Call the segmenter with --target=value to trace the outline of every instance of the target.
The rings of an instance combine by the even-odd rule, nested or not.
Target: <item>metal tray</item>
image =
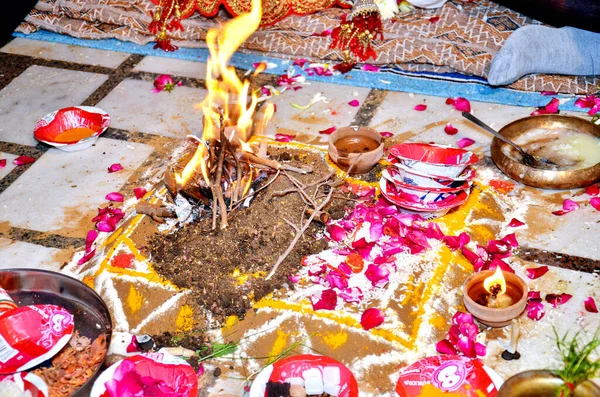
[[[74,316],[75,329],[82,335],[88,337],[93,340],[103,333],[107,335],[107,346],[109,345],[112,333],[112,322],[109,310],[102,298],[92,289],[80,281],[76,279],[63,274],[44,270],[20,268],[0,271],[0,284],[7,292],[18,306],[24,306],[34,304],[51,304],[63,307]],[[94,381],[104,367],[100,365],[93,375],[82,387],[72,394],[72,397],[88,397]]]

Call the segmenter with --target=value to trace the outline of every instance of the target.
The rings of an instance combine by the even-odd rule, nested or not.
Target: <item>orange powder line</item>
[[[278,311],[284,311],[288,310],[296,313],[303,314],[309,313],[319,318],[332,320],[339,324],[345,325],[349,327],[362,330],[362,327],[358,321],[351,317],[337,312],[327,311],[315,311],[306,303],[291,303],[283,301],[275,300],[271,298],[264,298],[253,304],[253,308],[267,308]],[[374,335],[382,338],[390,342],[395,342],[400,344],[407,348],[412,349],[414,344],[413,342],[400,337],[391,331],[378,329],[371,329],[369,332]]]

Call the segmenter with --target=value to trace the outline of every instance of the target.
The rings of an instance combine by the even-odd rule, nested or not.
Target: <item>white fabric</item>
[[[447,0],[408,0],[409,3],[417,7],[424,8],[438,8],[442,6]]]

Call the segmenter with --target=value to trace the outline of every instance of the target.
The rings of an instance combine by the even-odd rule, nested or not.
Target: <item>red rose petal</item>
[[[387,131],[385,132],[380,132],[380,134],[381,136],[386,138],[388,137],[392,137],[393,135],[393,133]]]
[[[286,134],[277,133],[275,137],[275,140],[279,142],[288,142],[292,141],[295,136]]]
[[[364,330],[368,330],[372,328],[376,327],[380,325],[384,322],[385,318],[384,313],[380,310],[376,308],[369,308],[362,314],[360,323]]]
[[[336,129],[336,128],[337,127],[333,126],[329,128],[324,130],[320,130],[319,133],[322,134],[326,134],[328,135],[333,133]]]
[[[147,192],[148,191],[144,188],[142,187],[138,187],[134,189],[134,193],[137,200],[141,199]]]
[[[353,107],[358,107],[360,104],[358,100],[353,100],[348,103],[348,105],[349,105]]]
[[[543,107],[538,108],[538,109],[531,113],[532,116],[538,115],[549,114],[555,114],[559,113],[559,106],[560,102],[557,98],[553,98],[550,102]]]
[[[369,264],[365,273],[366,278],[371,282],[374,287],[382,287],[388,283],[389,279],[390,272],[386,267],[382,266],[378,266],[373,264]]]
[[[117,202],[123,202],[124,200],[124,199],[123,195],[117,192],[111,192],[105,196],[105,199],[110,201]]]
[[[440,17],[439,16],[436,16],[429,18],[429,22],[432,23],[437,23],[440,19]]]
[[[458,129],[454,127],[453,126],[451,123],[447,123],[444,129],[445,133],[449,135],[454,135],[458,133]]]
[[[457,142],[457,146],[460,148],[464,148],[470,146],[476,142],[472,139],[468,138],[462,138]]]
[[[572,297],[572,295],[564,293],[560,294],[547,294],[545,298],[546,301],[551,304],[556,308],[560,305],[561,305],[569,301]]]
[[[123,169],[123,166],[119,163],[114,163],[116,164],[112,164],[108,169],[108,172],[111,173],[117,172]]]
[[[461,97],[457,97],[459,98],[447,98],[446,103],[447,104],[454,106],[454,108],[460,111],[470,112],[471,110],[470,102],[465,98]]]
[[[527,277],[531,279],[536,279],[542,276],[547,273],[549,269],[548,266],[541,266],[539,267],[526,269]]]
[[[599,211],[600,211],[600,197],[592,197],[589,202],[592,207]]]
[[[13,160],[13,164],[18,165],[23,165],[31,163],[33,163],[36,159],[32,157],[28,156],[20,156]]]
[[[594,185],[590,185],[585,188],[585,193],[591,196],[596,196],[600,195],[600,186],[597,184],[592,184]]]
[[[81,265],[89,261],[95,254],[96,250],[95,249],[85,254],[82,258],[77,261],[78,265]]]
[[[334,241],[338,242],[342,241],[345,237],[346,236],[346,232],[342,227],[338,225],[332,224],[333,225],[328,225],[326,229],[329,234]]]
[[[515,218],[512,218],[508,225],[510,227],[519,227],[525,225],[525,223]]]
[[[423,111],[427,109],[427,105],[423,104],[419,104],[414,107],[414,110],[419,111]]]
[[[321,310],[334,310],[336,306],[337,302],[337,294],[335,290],[331,289],[321,291],[320,295],[314,295],[310,298],[314,311]]]
[[[292,283],[297,283],[299,282],[301,278],[300,274],[296,274],[294,275],[289,275],[287,276],[289,281]]]
[[[90,230],[87,235],[86,238],[85,248],[85,252],[88,253],[91,251],[91,246],[98,236],[98,232],[94,230]]]
[[[589,312],[594,313],[598,313],[598,310],[595,301],[593,297],[590,296],[584,299],[584,303],[585,309]]]
[[[368,64],[364,64],[361,69],[365,71],[376,72],[378,72],[380,68],[374,65]]]
[[[0,168],[4,168],[5,167],[7,163],[6,159],[0,159]]]
[[[456,349],[448,339],[443,339],[436,343],[436,350],[438,353],[445,354],[450,354],[454,355],[458,353]]]

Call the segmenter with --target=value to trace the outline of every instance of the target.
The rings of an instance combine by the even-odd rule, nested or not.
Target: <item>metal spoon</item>
[[[479,119],[470,113],[463,111],[462,116],[491,133],[496,137],[510,145],[518,151],[521,155],[523,160],[523,164],[531,167],[538,168],[544,168],[548,170],[549,166],[554,167],[559,166],[554,162],[545,158],[535,156],[528,153],[523,149],[519,146],[501,134]]]

